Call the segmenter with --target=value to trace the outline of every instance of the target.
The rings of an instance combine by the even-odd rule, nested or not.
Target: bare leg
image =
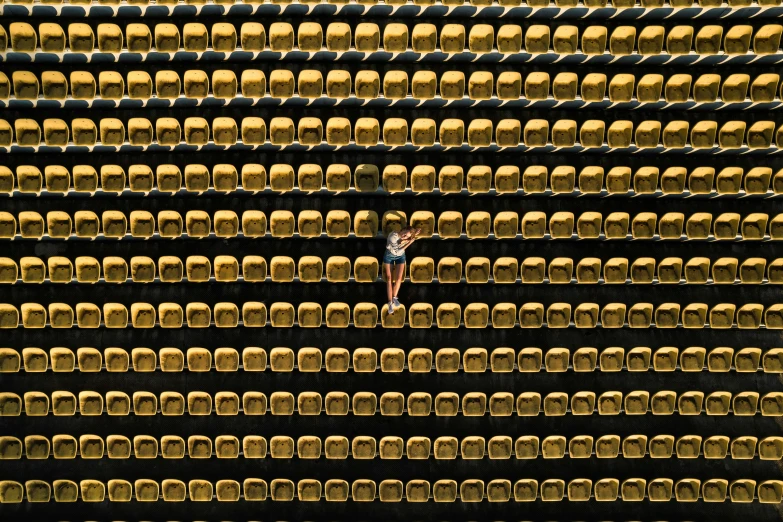
[[[395,283],[393,293],[393,297],[397,297],[400,287],[404,279],[405,269],[405,263],[401,263],[396,265],[396,272]]]
[[[387,263],[383,263],[386,278],[387,288],[387,302],[391,302],[393,297],[393,286],[391,269],[391,265]]]

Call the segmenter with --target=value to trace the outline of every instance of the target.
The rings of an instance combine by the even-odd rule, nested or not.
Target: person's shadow
[[[383,218],[383,232],[386,236],[394,231],[398,231],[408,225],[407,216],[403,212],[396,210],[389,210],[384,213]]]

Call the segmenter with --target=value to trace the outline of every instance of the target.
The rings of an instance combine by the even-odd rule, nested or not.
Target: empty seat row
[[[269,143],[276,146],[287,146],[296,143],[303,146],[342,146],[353,145],[362,147],[411,145],[422,147],[460,147],[466,144],[472,147],[517,147],[521,145],[528,147],[553,147],[614,148],[679,148],[712,149],[717,145],[723,149],[760,149],[783,145],[783,126],[773,121],[758,121],[749,125],[744,121],[730,121],[719,125],[716,121],[706,120],[694,123],[693,127],[686,121],[661,122],[656,120],[644,121],[635,126],[631,120],[617,120],[607,125],[603,120],[587,120],[580,125],[574,120],[558,120],[551,123],[542,119],[531,119],[523,123],[516,119],[505,119],[495,123],[488,119],[463,120],[452,118],[442,120],[439,124],[428,118],[417,118],[410,124],[403,118],[389,118],[380,123],[376,118],[359,118],[354,122],[342,117],[328,118],[325,126],[320,118],[303,117],[296,123],[288,117],[273,117],[269,125]],[[53,118],[43,120],[43,127],[34,119],[0,120],[0,146],[36,147],[42,144],[54,147],[82,146],[89,147],[98,145],[116,147],[127,145],[145,147],[154,143],[160,146],[205,146],[263,145],[267,143],[267,129],[265,121],[258,117],[245,117],[239,124],[231,117],[217,117],[210,123],[202,117],[187,117],[182,125],[176,118],[162,117],[152,122],[145,118],[130,118],[127,123],[115,118],[102,118],[97,123],[87,118],[75,118],[70,125],[64,120]]]
[[[23,362],[25,372],[72,372],[77,369],[81,372],[125,372],[132,368],[136,372],[180,372],[186,370],[193,372],[227,372],[242,371],[303,372],[343,372],[372,373],[379,369],[385,373],[428,373],[434,369],[437,373],[482,373],[488,370],[496,373],[519,372],[565,372],[571,370],[575,372],[616,372],[624,369],[630,372],[645,372],[652,369],[657,372],[700,372],[706,368],[711,372],[756,373],[760,368],[767,373],[783,373],[783,348],[741,348],[719,347],[708,350],[702,347],[680,348],[670,346],[653,349],[647,347],[635,347],[627,350],[621,347],[596,348],[582,347],[572,352],[567,348],[523,348],[517,352],[512,348],[495,348],[489,354],[486,348],[469,348],[461,352],[454,348],[441,348],[434,351],[428,348],[413,348],[407,352],[398,348],[384,348],[379,352],[372,348],[357,348],[351,353],[345,348],[330,347],[323,353],[321,349],[312,347],[300,348],[295,353],[291,348],[277,347],[268,351],[259,347],[246,347],[240,352],[233,348],[223,347],[212,350],[193,346],[185,351],[173,347],[162,348],[157,352],[149,348],[137,347],[129,351],[117,347],[107,348],[102,352],[96,348],[82,347],[74,351],[65,347],[52,347],[48,353],[40,348],[28,347],[19,352],[11,348],[0,348],[0,372],[19,372]]]
[[[440,5],[456,7],[461,6],[473,6],[479,8],[496,5],[508,8],[521,6],[536,7],[547,7],[551,5],[561,8],[581,6],[594,8],[598,8],[610,6],[616,9],[633,8],[638,6],[643,8],[670,7],[723,7],[721,0],[670,0],[666,2],[662,0],[617,0],[610,1],[604,0],[548,0],[486,0],[413,0],[411,4],[425,8],[429,6]],[[739,7],[755,5],[762,6],[775,6],[780,5],[780,0],[731,0],[728,6]],[[355,3],[367,6],[379,4],[381,0],[329,0],[328,4],[342,5]],[[237,0],[189,0],[187,5],[207,5],[211,3],[222,5],[234,5]],[[46,0],[47,4],[83,5],[90,6],[92,0]],[[292,3],[292,0],[270,0],[257,2],[261,4],[267,3],[285,6]],[[163,6],[177,6],[177,0],[156,0],[154,5]],[[120,0],[97,0],[96,5],[106,5],[113,6],[120,5]],[[407,0],[384,0],[383,5],[407,5]],[[129,4],[143,7],[149,5],[152,0],[132,0]],[[33,0],[9,0],[14,4],[31,4]],[[311,5],[321,3],[321,0],[302,0],[302,4]]]
[[[515,396],[509,392],[498,392],[488,395],[482,392],[469,392],[462,395],[452,392],[442,392],[435,395],[424,392],[414,392],[407,395],[397,392],[386,392],[379,395],[372,392],[358,392],[351,395],[337,391],[321,394],[317,392],[301,392],[296,396],[288,392],[276,391],[267,396],[261,392],[245,392],[242,396],[230,391],[217,392],[214,396],[206,392],[194,391],[183,394],[172,391],[162,392],[159,397],[151,392],[137,391],[131,396],[124,392],[112,391],[104,395],[93,391],[82,391],[77,394],[66,391],[56,391],[49,394],[35,391],[25,392],[22,396],[9,392],[0,392],[0,416],[47,416],[50,412],[56,416],[72,416],[79,412],[81,416],[122,415],[152,416],[158,414],[207,416],[213,413],[220,415],[265,415],[268,410],[271,415],[341,415],[371,416],[378,414],[389,416],[429,416],[434,412],[438,416],[483,416],[488,413],[492,416],[536,416],[543,411],[546,416],[583,415],[647,415],[671,415],[676,412],[680,415],[718,415],[753,416],[760,412],[764,416],[783,416],[783,392],[770,392],[763,395],[752,391],[734,393],[719,391],[706,394],[701,391],[676,392],[672,391],[651,392],[642,390],[625,393],[613,390],[599,395],[589,390],[571,393],[557,392],[542,395],[537,392],[524,392]]]
[[[80,210],[70,214],[64,211],[51,211],[44,216],[34,211],[22,211],[16,216],[7,212],[0,212],[0,239],[41,239],[98,238],[122,239],[127,237],[152,238],[157,233],[160,238],[205,238],[214,233],[216,237],[229,238],[236,236],[290,238],[296,233],[303,238],[323,237],[344,238],[352,234],[356,237],[377,237],[380,231],[386,234],[410,224],[422,229],[423,237],[432,238],[437,232],[439,239],[457,239],[464,235],[470,239],[487,239],[492,234],[494,239],[515,239],[519,235],[527,239],[570,239],[576,234],[580,239],[627,239],[668,240],[695,239],[736,240],[758,240],[783,238],[783,215],[722,213],[715,217],[706,211],[688,215],[678,212],[669,212],[658,217],[655,212],[641,212],[633,216],[625,212],[613,212],[604,217],[600,212],[588,211],[576,216],[570,212],[555,212],[549,216],[539,211],[525,212],[521,218],[516,211],[500,211],[493,217],[487,211],[473,211],[465,217],[459,211],[445,211],[436,218],[431,211],[414,211],[408,220],[406,212],[395,210],[386,211],[381,218],[372,210],[358,210],[353,217],[345,210],[330,210],[324,218],[319,210],[300,211],[297,217],[289,210],[273,210],[268,219],[264,212],[256,210],[243,211],[241,218],[232,210],[218,210],[211,216],[207,211],[189,210],[183,218],[179,211],[160,210],[156,217],[146,210],[130,211],[128,217],[119,210],[106,210],[99,216],[90,210]],[[461,184],[461,170],[441,171],[442,177],[451,176],[441,184]]]
[[[105,483],[89,479],[78,482],[62,479],[49,483],[42,480],[28,480],[24,484],[10,480],[0,481],[0,503],[49,502],[53,494],[55,502],[104,502],[107,496],[111,502],[146,501],[202,501],[284,501],[325,501],[387,502],[426,502],[431,499],[435,502],[506,502],[513,500],[517,502],[548,501],[641,501],[645,500],[660,501],[695,502],[700,499],[706,502],[754,502],[778,504],[783,496],[783,481],[742,479],[730,481],[723,479],[683,479],[676,482],[668,478],[645,479],[633,478],[621,482],[613,477],[595,481],[588,479],[574,479],[569,482],[559,479],[536,480],[521,479],[512,484],[510,480],[498,479],[487,482],[477,479],[467,479],[458,484],[456,480],[442,479],[432,483],[423,479],[410,480],[406,483],[395,479],[377,481],[366,479],[355,480],[351,483],[340,479],[326,480],[304,479],[296,482],[286,479],[274,479],[268,484],[262,479],[245,479],[242,484],[234,480],[219,480],[213,485],[209,480],[195,479],[187,482],[168,478],[159,483],[150,479],[138,479],[133,483],[118,478]]]
[[[680,304],[667,302],[656,306],[650,303],[609,303],[602,307],[595,303],[583,303],[573,306],[568,303],[554,303],[545,307],[542,303],[523,303],[519,307],[514,303],[497,303],[491,307],[485,303],[470,303],[463,309],[458,303],[412,303],[406,313],[406,306],[401,305],[390,314],[386,303],[380,311],[380,323],[383,328],[458,328],[462,326],[469,328],[515,328],[569,328],[572,324],[577,328],[678,328],[698,328],[729,329],[735,326],[741,329],[783,329],[783,304],[764,305],[755,303],[741,305],[722,303],[711,307],[703,303]],[[245,302],[240,310],[235,304],[226,302],[217,303],[212,307],[205,303],[193,302],[187,304],[185,310],[177,303],[160,303],[157,307],[150,303],[136,302],[128,308],[120,303],[106,303],[101,307],[92,303],[78,303],[74,308],[66,303],[51,303],[47,306],[36,303],[24,303],[19,308],[10,304],[0,304],[0,328],[73,328],[128,328],[181,328],[185,324],[190,328],[235,328],[241,320],[244,327],[264,327],[268,320],[271,327],[288,327],[319,328],[325,326],[331,328],[375,328],[379,318],[378,306],[372,303],[357,303],[353,309],[346,303],[334,302],[326,304],[325,311],[320,303],[304,302],[295,307],[291,303],[275,302],[268,307],[262,302]]]
[[[214,70],[210,76],[203,70],[188,70],[181,76],[173,70],[158,70],[152,78],[146,71],[131,71],[124,76],[117,71],[100,71],[97,82],[91,73],[84,71],[72,71],[68,79],[59,71],[44,71],[38,78],[33,72],[15,71],[9,83],[8,77],[0,71],[0,99],[8,99],[12,91],[17,100],[37,100],[41,94],[48,100],[93,100],[99,96],[104,100],[122,100],[125,95],[132,99],[176,99],[182,96],[193,99],[216,98],[231,100],[239,93],[245,98],[261,98],[269,94],[272,98],[287,99],[297,95],[301,98],[318,98],[324,96],[338,100],[353,96],[363,99],[383,98],[394,100],[406,98],[460,100],[466,95],[472,100],[487,100],[495,96],[502,100],[546,100],[551,96],[558,101],[580,100],[590,102],[602,102],[608,97],[608,101],[652,103],[664,101],[671,103],[693,101],[706,103],[720,101],[728,103],[744,102],[748,99],[753,102],[772,102],[778,94],[780,74],[764,73],[752,79],[748,74],[737,73],[723,78],[718,74],[703,74],[695,79],[689,74],[676,74],[666,77],[660,74],[646,74],[638,79],[631,73],[618,73],[609,79],[602,73],[592,73],[579,77],[575,72],[560,72],[552,78],[548,72],[532,72],[523,79],[521,73],[510,71],[499,73],[496,79],[490,71],[475,71],[467,78],[462,71],[448,71],[438,76],[434,71],[418,70],[410,78],[405,70],[386,71],[382,80],[376,70],[360,70],[352,78],[349,71],[334,69],[325,74],[318,70],[301,70],[296,80],[293,72],[287,69],[270,70],[268,79],[263,70],[247,69],[242,71],[239,80],[233,70]]]
[[[132,456],[138,459],[179,459],[187,456],[194,459],[227,458],[319,459],[323,456],[327,459],[409,459],[465,460],[490,459],[518,459],[607,458],[671,458],[740,459],[780,460],[783,455],[783,438],[778,436],[759,438],[751,435],[739,437],[686,435],[675,438],[671,435],[632,435],[622,438],[617,435],[590,436],[579,435],[568,438],[558,435],[543,437],[526,435],[515,438],[501,434],[487,439],[480,436],[455,437],[443,436],[435,438],[416,436],[405,439],[397,436],[386,436],[379,439],[368,436],[356,436],[351,439],[337,435],[322,438],[315,436],[302,436],[295,439],[288,436],[274,436],[269,439],[254,434],[240,438],[230,435],[222,435],[213,439],[200,435],[192,435],[185,438],[175,435],[166,435],[158,439],[148,435],[137,435],[131,438],[121,435],[110,435],[105,438],[87,434],[78,438],[68,435],[54,435],[51,440],[41,435],[28,435],[22,440],[8,436],[0,437],[0,460],[21,459],[23,454],[28,459],[73,459],[78,455],[84,459],[127,459]]]
[[[361,256],[353,260],[343,256],[331,256],[325,260],[316,256],[304,256],[296,260],[287,256],[273,256],[269,262],[262,256],[246,256],[239,260],[232,256],[221,255],[212,259],[202,256],[189,256],[184,259],[174,256],[163,256],[157,260],[144,256],[134,256],[128,261],[121,257],[107,256],[100,260],[87,256],[77,257],[73,262],[66,257],[54,256],[45,260],[37,257],[23,257],[17,262],[10,258],[0,257],[0,283],[13,284],[17,282],[39,284],[47,280],[53,283],[96,283],[102,280],[108,283],[148,283],[157,281],[170,283],[215,281],[222,282],[262,282],[288,283],[293,281],[343,283],[350,281],[361,283],[374,283],[387,275],[379,273],[380,263],[375,257]],[[708,258],[696,257],[685,260],[671,256],[658,261],[653,258],[611,258],[603,262],[598,258],[583,258],[578,260],[562,257],[550,259],[532,257],[521,259],[502,257],[493,262],[483,257],[471,257],[464,262],[456,257],[431,258],[416,256],[406,266],[406,277],[413,283],[425,284],[434,283],[458,283],[464,281],[471,284],[512,284],[518,281],[525,284],[568,284],[574,282],[581,284],[653,284],[678,284],[683,281],[688,284],[732,284],[738,281],[743,284],[762,284],[766,275],[769,284],[783,284],[783,257],[769,262],[763,258],[749,258],[741,261],[736,258],[722,257],[713,262]]]
[[[391,194],[408,190],[427,193],[437,190],[446,194],[466,189],[470,193],[486,193],[493,189],[499,194],[539,194],[549,190],[557,194],[579,193],[596,194],[605,190],[610,194],[654,194],[660,191],[663,195],[694,194],[732,195],[741,193],[758,195],[769,194],[770,187],[775,195],[783,193],[783,168],[774,173],[771,167],[759,166],[746,170],[741,167],[730,166],[719,169],[706,166],[692,169],[676,166],[663,169],[656,166],[646,166],[635,169],[619,166],[606,169],[600,166],[587,166],[578,171],[568,164],[555,167],[550,171],[545,165],[531,165],[521,168],[515,165],[503,165],[493,170],[490,166],[474,165],[466,169],[458,165],[443,166],[438,169],[430,165],[417,165],[409,170],[405,165],[393,164],[387,165],[361,164],[352,169],[346,164],[331,164],[325,167],[317,164],[302,164],[296,168],[288,164],[265,165],[248,163],[238,168],[228,164],[216,164],[211,169],[201,164],[189,164],[182,167],[164,163],[153,168],[142,164],[133,164],[126,169],[119,165],[104,164],[97,169],[90,165],[76,165],[70,169],[60,165],[46,165],[43,171],[34,165],[20,165],[13,170],[0,165],[0,193],[13,194],[16,189],[22,194],[61,193],[121,193],[127,190],[147,193],[153,190],[176,193],[184,189],[189,192],[202,193],[213,189],[219,192],[270,190],[283,193],[297,189],[304,192],[317,192],[323,190],[342,192],[352,188],[359,192],[376,192],[380,189]]]
[[[766,24],[756,30],[750,25],[737,25],[725,28],[719,25],[696,27],[682,25],[670,27],[647,25],[638,30],[633,26],[606,27],[594,25],[586,28],[580,38],[578,27],[570,25],[532,25],[523,30],[520,25],[507,24],[496,28],[487,24],[447,24],[439,28],[432,24],[421,23],[410,26],[400,23],[388,23],[382,29],[375,23],[350,24],[338,22],[328,24],[325,29],[317,22],[303,22],[295,28],[287,22],[271,23],[266,29],[261,23],[247,22],[237,26],[224,22],[214,24],[210,29],[200,23],[186,23],[181,28],[171,23],[130,23],[123,28],[114,23],[102,23],[95,28],[85,23],[56,24],[50,23],[40,24],[37,31],[27,22],[14,22],[7,27],[12,51],[33,53],[39,51],[58,53],[68,52],[79,53],[119,53],[124,51],[134,53],[161,52],[218,52],[251,51],[291,52],[348,51],[367,52],[462,53],[466,51],[477,54],[495,52],[507,54],[524,52],[534,54],[540,53],[602,55],[608,51],[613,55],[658,55],[662,53],[680,55],[695,52],[701,55],[745,55],[750,52],[760,55],[779,53],[783,25]],[[1,50],[5,51],[7,45],[3,37]]]

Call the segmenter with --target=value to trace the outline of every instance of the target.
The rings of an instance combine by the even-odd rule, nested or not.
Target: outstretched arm
[[[400,244],[402,249],[404,250],[409,246],[417,239],[418,239],[418,235],[421,233],[421,229],[415,229],[412,236],[408,239],[402,240]]]

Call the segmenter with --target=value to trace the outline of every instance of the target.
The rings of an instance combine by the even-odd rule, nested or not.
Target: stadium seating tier
[[[782,520],[783,320],[783,141],[780,2],[776,0],[258,0],[4,0],[0,10],[0,521],[117,520],[183,520],[512,522],[518,520]],[[403,269],[383,266],[386,241],[416,228]],[[386,292],[399,283],[398,304]]]

